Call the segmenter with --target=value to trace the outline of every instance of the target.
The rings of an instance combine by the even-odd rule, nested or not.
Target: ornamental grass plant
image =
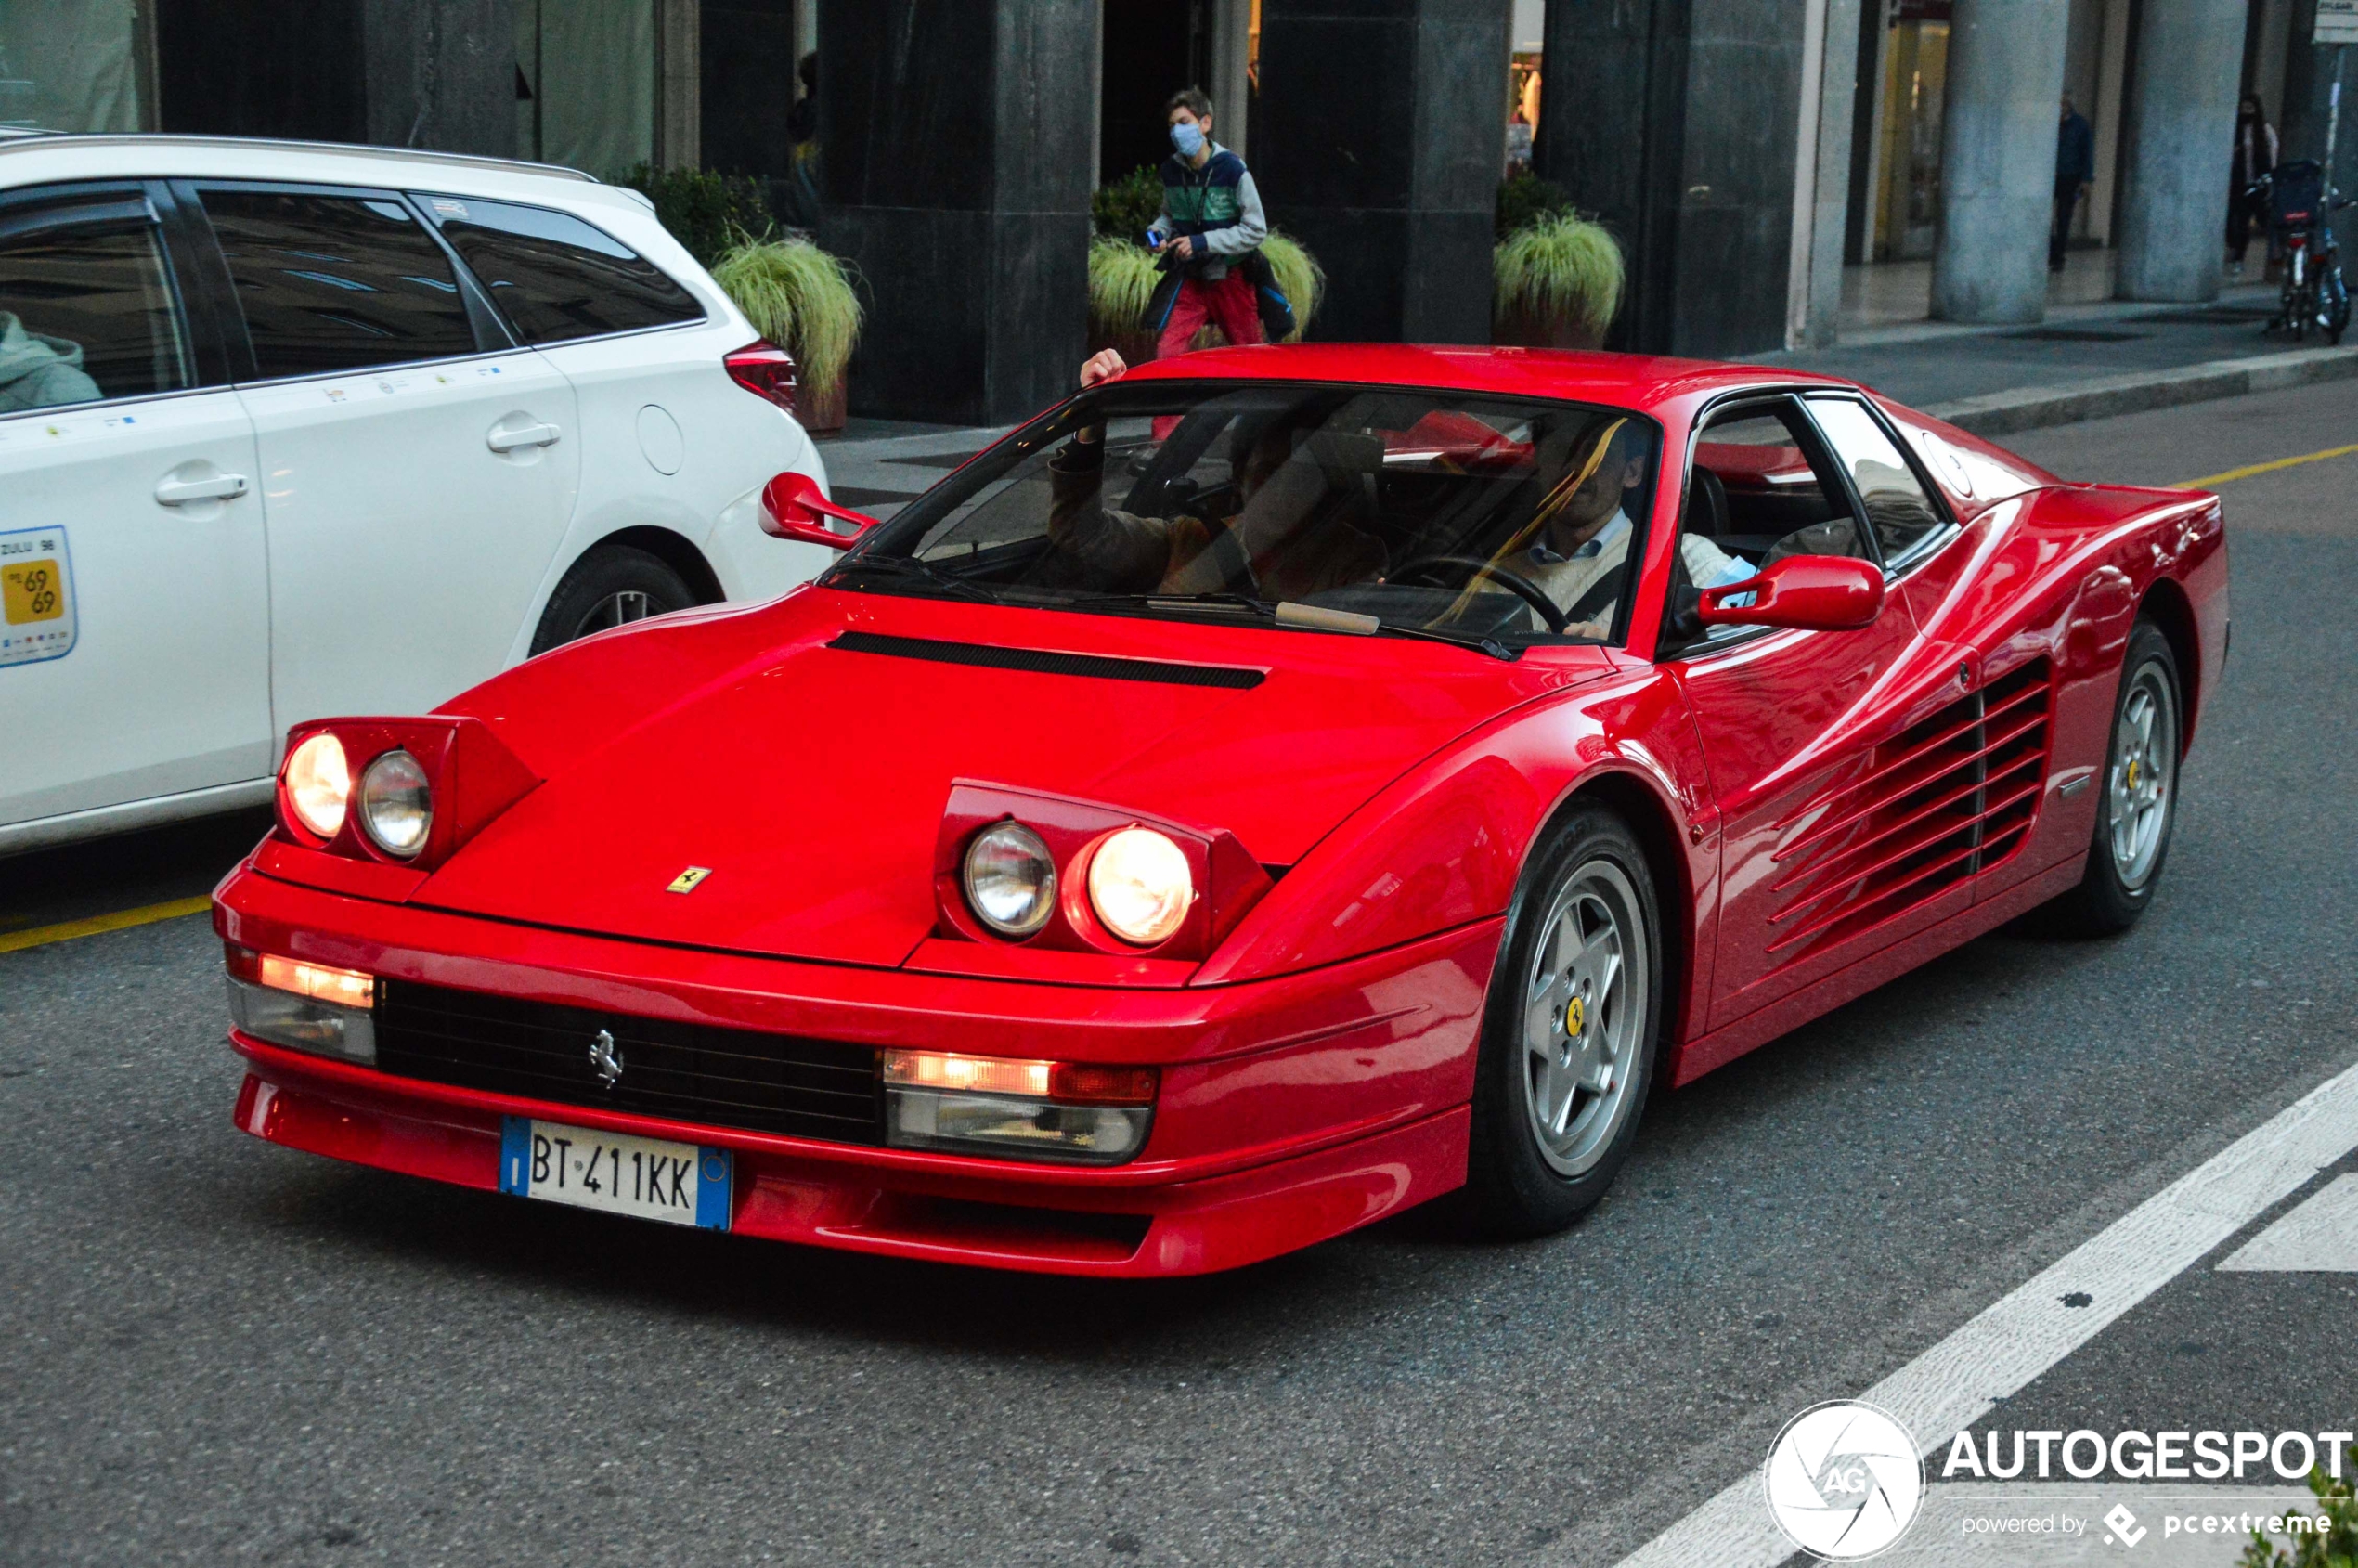
[[[803,236],[758,237],[740,230],[711,269],[714,278],[764,337],[786,349],[795,358],[798,382],[814,405],[827,403],[837,394],[862,322],[862,307],[843,263]]]
[[[1508,236],[1494,251],[1494,334],[1498,342],[1541,346],[1594,347],[1600,345],[1618,309],[1625,285],[1625,266],[1620,248],[1608,231],[1574,212],[1548,212]]]
[[[1088,337],[1093,347],[1113,346],[1135,363],[1152,356],[1154,344],[1147,325],[1147,312],[1154,293],[1163,278],[1155,254],[1138,244],[1102,231],[1091,243],[1088,270]],[[1291,238],[1273,229],[1261,246],[1280,288],[1294,309],[1296,330],[1285,342],[1299,341],[1316,310],[1324,292],[1325,276],[1315,257]],[[1200,335],[1195,346],[1202,346],[1208,338]]]

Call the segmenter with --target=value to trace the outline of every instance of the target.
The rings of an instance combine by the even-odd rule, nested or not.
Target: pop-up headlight
[[[1151,1123],[1159,1073],[1152,1068],[1104,1067],[895,1049],[883,1053],[883,1075],[887,1093],[887,1142],[896,1147],[1081,1163],[1114,1163],[1132,1158],[1144,1145]]]

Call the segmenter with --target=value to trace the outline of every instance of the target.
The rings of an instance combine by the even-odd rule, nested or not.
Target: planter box
[[[848,377],[840,379],[824,396],[814,395],[808,386],[797,388],[796,402],[797,421],[808,434],[823,434],[841,430],[846,423],[848,408]]]
[[[1493,342],[1497,345],[1585,351],[1597,351],[1603,347],[1601,334],[1589,331],[1582,322],[1564,320],[1535,320],[1529,317],[1514,317],[1498,323],[1494,328]]]

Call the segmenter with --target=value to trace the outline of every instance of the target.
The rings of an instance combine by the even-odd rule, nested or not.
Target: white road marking
[[[2335,1077],[2149,1199],[1859,1397],[1894,1415],[1930,1454],[2062,1359],[2358,1146],[2358,1067]],[[1797,1553],[1768,1516],[1759,1472],[1754,1469],[1625,1560],[1620,1568],[1774,1568]]]
[[[2281,1271],[2358,1272],[2358,1175],[2342,1174],[2217,1265],[2221,1271]]]

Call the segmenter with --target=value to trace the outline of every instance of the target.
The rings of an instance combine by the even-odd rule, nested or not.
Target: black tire
[[[1630,1150],[1653,1079],[1664,1015],[1665,957],[1657,893],[1642,850],[1627,825],[1609,810],[1588,806],[1560,824],[1531,867],[1511,915],[1485,1010],[1474,1095],[1466,1202],[1475,1225],[1491,1235],[1526,1238],[1551,1234],[1571,1225],[1603,1195]],[[1540,965],[1540,948],[1566,916],[1568,900],[1590,965],[1592,981],[1601,970],[1606,931],[1593,921],[1609,914],[1623,940],[1617,998],[1608,984],[1583,991],[1577,966]],[[1556,1091],[1534,1082],[1535,1075],[1565,1088],[1560,1142],[1543,1142],[1541,1098]],[[1552,974],[1564,1000],[1551,1004],[1538,988]],[[1583,998],[1578,1024],[1572,1024],[1571,999]],[[1607,1086],[1587,1090],[1600,1071]],[[1546,1019],[1544,1043],[1535,1027]]]
[[[2150,620],[2139,619],[2132,630],[2124,657],[2104,769],[2094,781],[2099,796],[2087,867],[2081,883],[2049,906],[2059,934],[2098,937],[2116,935],[2131,927],[2150,905],[2163,872],[2174,823],[2183,729],[2183,690],[2170,642]],[[2143,693],[2148,701],[2164,698],[2153,723],[2167,733],[2154,748],[2167,771],[2156,780],[2133,745],[2136,724],[2130,711]],[[2158,810],[2148,832],[2123,809],[2139,816]]]
[[[567,572],[550,599],[532,641],[530,652],[536,655],[611,626],[693,606],[700,602],[677,571],[657,556],[629,546],[605,545],[590,551]]]

